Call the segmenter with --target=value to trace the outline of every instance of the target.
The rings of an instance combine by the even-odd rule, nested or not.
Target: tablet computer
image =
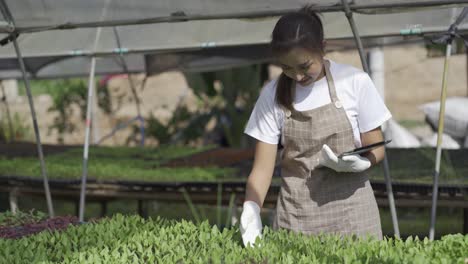
[[[363,147],[357,148],[351,151],[344,152],[338,156],[340,158],[347,155],[359,154],[367,152],[379,146],[385,145],[391,142],[393,140],[389,139],[391,140],[386,140],[382,141],[372,144],[368,145]]]

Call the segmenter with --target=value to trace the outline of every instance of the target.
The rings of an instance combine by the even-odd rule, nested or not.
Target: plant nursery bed
[[[443,236],[440,240],[431,241],[426,238],[410,237],[406,239],[383,238],[384,240],[344,238],[332,235],[308,236],[285,230],[274,231],[268,227],[263,228],[262,238],[256,241],[255,247],[243,247],[238,225],[220,228],[205,221],[196,224],[185,220],[177,221],[160,218],[146,219],[136,216],[125,216],[117,214],[112,217],[95,223],[71,227],[60,232],[44,232],[15,240],[0,239],[0,256],[4,256],[2,263],[174,263],[250,263],[254,264],[261,263],[419,263],[467,263],[468,235],[455,234]]]
[[[199,167],[216,166],[220,167],[231,166],[253,159],[254,155],[254,149],[252,148],[245,149],[223,148],[217,148],[194,154],[189,156],[173,159],[164,164],[164,166],[169,167]]]
[[[32,142],[15,142],[11,143],[0,143],[0,155],[10,157],[38,157],[37,151],[37,147],[36,143]],[[58,145],[42,144],[44,155],[56,154],[65,152],[71,149],[80,148],[80,146],[62,145]]]

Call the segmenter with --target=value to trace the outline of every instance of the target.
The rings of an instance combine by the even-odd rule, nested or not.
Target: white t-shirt
[[[385,105],[368,74],[361,70],[349,65],[344,64],[340,64],[330,60],[330,71],[333,77],[335,84],[337,96],[341,102],[353,128],[354,141],[356,148],[361,146],[360,134],[369,131],[378,127],[391,118],[391,114]],[[261,92],[245,129],[245,133],[260,141],[272,144],[278,144],[280,137],[284,121],[284,112],[275,101],[277,77],[265,85]],[[331,102],[326,78],[325,77],[316,82],[304,87],[296,83],[296,91],[293,105],[296,110],[301,111],[311,110]]]

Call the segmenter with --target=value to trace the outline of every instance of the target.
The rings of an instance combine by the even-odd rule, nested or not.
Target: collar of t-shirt
[[[328,89],[327,81],[326,77],[321,78],[321,79],[306,86],[301,86],[300,84],[296,84],[295,98],[294,103],[294,108],[299,111],[305,111],[313,109],[321,106],[331,102]]]

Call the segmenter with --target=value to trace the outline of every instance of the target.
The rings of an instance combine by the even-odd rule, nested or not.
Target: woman
[[[274,229],[282,228],[306,234],[333,233],[341,235],[373,236],[378,239],[382,238],[380,219],[377,204],[365,170],[382,160],[384,155],[384,147],[376,148],[362,155],[355,154],[338,158],[339,154],[357,147],[369,145],[383,140],[380,126],[392,116],[384,104],[368,75],[363,71],[348,65],[338,63],[324,58],[325,45],[321,20],[309,5],[300,10],[281,17],[273,29],[271,45],[273,54],[283,71],[279,78],[271,81],[263,89],[244,132],[257,140],[254,164],[248,179],[240,226],[244,244],[254,244],[256,238],[261,236],[262,225],[260,217],[260,210],[271,182],[279,141],[283,147],[281,155],[281,171],[282,183],[273,224]]]

